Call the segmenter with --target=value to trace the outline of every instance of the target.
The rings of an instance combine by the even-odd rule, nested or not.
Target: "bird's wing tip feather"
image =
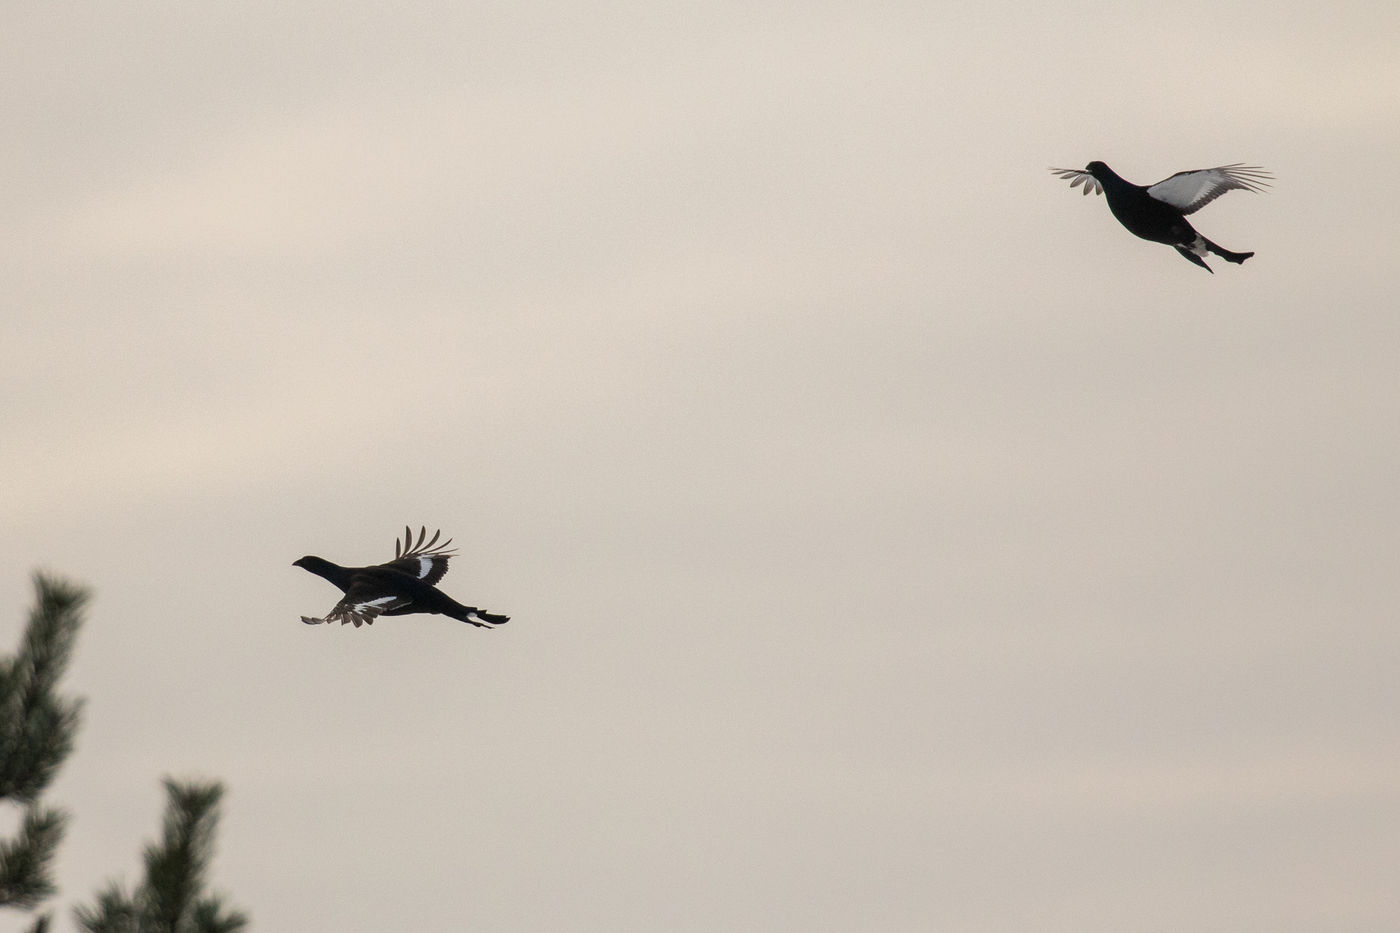
[[[1103,190],[1100,181],[1086,170],[1057,168],[1051,167],[1050,171],[1065,180],[1069,181],[1071,189],[1083,185],[1082,194],[1086,196],[1091,193],[1101,194]]]
[[[448,557],[452,556],[452,552],[448,550],[452,542],[452,538],[440,541],[441,529],[436,530],[431,540],[427,539],[426,526],[421,526],[415,543],[410,526],[405,526],[405,532],[402,544],[396,539],[395,552],[395,560],[406,557],[423,556],[437,556]]]

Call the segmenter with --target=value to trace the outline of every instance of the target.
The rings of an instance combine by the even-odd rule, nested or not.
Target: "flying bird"
[[[1232,252],[1224,249],[1197,232],[1185,216],[1198,210],[1230,190],[1262,191],[1274,177],[1262,168],[1237,163],[1213,168],[1179,172],[1151,186],[1140,186],[1124,180],[1102,161],[1091,161],[1084,170],[1051,168],[1051,172],[1071,182],[1071,188],[1083,184],[1083,194],[1103,193],[1113,214],[1125,228],[1140,238],[1171,245],[1186,259],[1213,273],[1203,258],[1210,252],[1239,265],[1252,256],[1253,252]]]
[[[422,526],[416,543],[407,525],[402,545],[396,540],[394,560],[382,564],[364,567],[343,567],[316,556],[304,556],[292,564],[324,578],[344,592],[344,596],[324,618],[301,616],[303,623],[312,625],[337,621],[354,625],[371,624],[378,615],[403,615],[417,613],[441,614],[480,627],[499,625],[509,621],[509,616],[488,613],[480,609],[460,604],[437,589],[435,585],[448,572],[448,560],[456,552],[447,550],[451,539],[438,544],[440,529],[425,544],[426,528]]]

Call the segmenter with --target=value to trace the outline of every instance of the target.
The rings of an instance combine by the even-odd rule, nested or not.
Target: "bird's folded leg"
[[[1174,248],[1185,258],[1189,261],[1205,269],[1213,274],[1213,271],[1203,259],[1194,252],[1189,246],[1179,245],[1174,245]]]

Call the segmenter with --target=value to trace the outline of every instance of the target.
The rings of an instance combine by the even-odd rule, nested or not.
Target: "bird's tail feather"
[[[450,611],[444,612],[450,617],[480,627],[486,627],[503,624],[509,620],[509,616],[489,613],[475,607],[463,606],[453,606]]]
[[[1234,252],[1226,250],[1206,238],[1205,246],[1213,253],[1232,263],[1241,264],[1247,259],[1253,256],[1255,252]]]

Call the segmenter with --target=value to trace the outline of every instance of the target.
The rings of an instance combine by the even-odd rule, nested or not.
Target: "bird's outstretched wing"
[[[425,544],[426,532],[425,526],[420,526],[420,533],[415,543],[410,529],[407,525],[402,543],[396,540],[395,559],[380,566],[410,575],[429,585],[435,585],[448,571],[448,560],[456,551],[447,549],[452,539],[448,539],[439,545],[440,529]]]
[[[1272,174],[1259,167],[1237,163],[1208,169],[1179,172],[1147,188],[1147,193],[1157,200],[1173,206],[1185,214],[1193,213],[1230,190],[1242,190],[1262,192],[1273,178]]]
[[[1083,194],[1087,196],[1091,191],[1096,194],[1102,194],[1102,184],[1088,172],[1083,170],[1050,168],[1052,173],[1064,179],[1069,180],[1072,188],[1083,184]]]
[[[412,601],[405,596],[391,595],[365,596],[363,587],[352,583],[350,590],[346,594],[324,618],[301,617],[303,622],[310,625],[338,622],[342,624],[351,623],[357,628],[364,624],[371,624],[378,615],[408,604]]]

